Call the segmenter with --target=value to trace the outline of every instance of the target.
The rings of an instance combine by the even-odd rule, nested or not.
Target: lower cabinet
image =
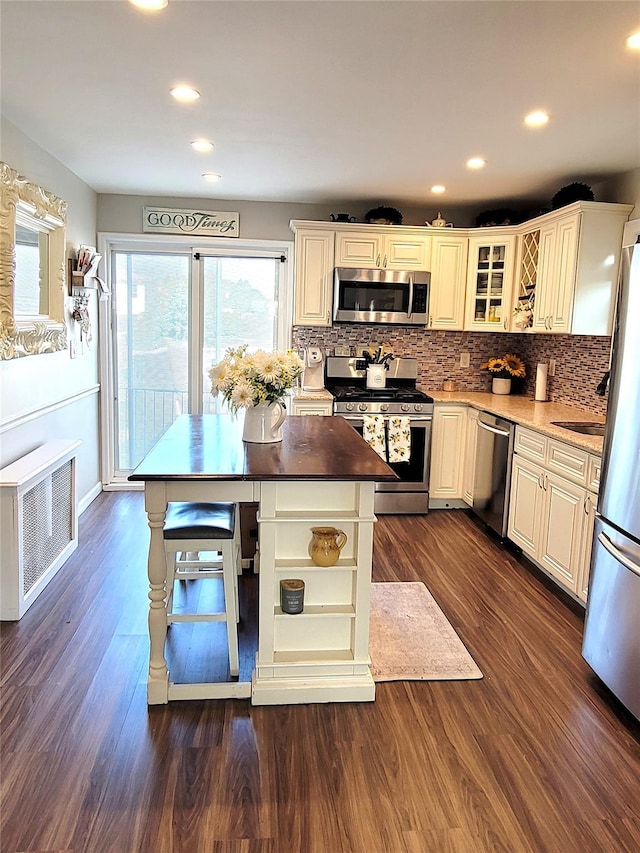
[[[463,506],[462,500],[467,407],[462,405],[435,405],[433,414],[429,496],[429,506],[435,508],[454,506]]]
[[[597,501],[597,493],[588,491],[583,504],[583,512],[584,516],[583,527],[583,538],[578,576],[577,594],[581,601],[587,602],[590,567]]]
[[[577,592],[578,578],[582,539],[582,508],[586,494],[585,490],[555,475],[550,474],[537,464],[516,457],[513,462],[510,511],[508,537],[521,547],[523,551],[571,590]]]
[[[304,415],[302,416],[313,415],[328,416],[332,415],[333,405],[332,399],[326,400],[298,399],[293,398],[291,402],[291,415]]]
[[[475,476],[475,469],[476,449],[478,425],[478,409],[468,408],[466,415],[466,433],[464,459],[463,481],[462,498],[468,506],[473,506],[473,495]]]
[[[508,530],[508,538],[520,547],[524,553],[549,574],[585,602],[597,495],[586,486],[596,460],[585,451],[519,427],[516,431],[516,452],[513,459]],[[535,461],[527,456],[538,457]]]

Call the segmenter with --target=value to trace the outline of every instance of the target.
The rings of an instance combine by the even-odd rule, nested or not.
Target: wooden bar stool
[[[167,625],[177,622],[193,622],[226,621],[230,673],[233,677],[239,675],[239,663],[237,623],[239,619],[238,604],[238,575],[241,571],[240,520],[236,504],[230,503],[173,502],[168,504],[163,534],[167,563]],[[224,592],[224,609],[215,612],[173,613],[174,584],[176,580],[207,580],[211,578],[222,580]],[[218,556],[213,560],[193,558],[204,552],[217,552]]]

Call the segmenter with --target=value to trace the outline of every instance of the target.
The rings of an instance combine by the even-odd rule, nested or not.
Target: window
[[[107,483],[125,478],[178,416],[186,413],[217,412],[221,402],[211,396],[208,373],[212,365],[222,358],[226,349],[246,343],[251,350],[283,348],[290,346],[291,316],[290,278],[286,258],[289,246],[266,247],[249,244],[197,247],[187,246],[180,237],[173,241],[148,244],[141,240],[112,242],[108,246],[111,304],[107,385],[112,390],[104,398],[112,401],[108,418],[102,423],[111,425],[109,446],[105,446]]]

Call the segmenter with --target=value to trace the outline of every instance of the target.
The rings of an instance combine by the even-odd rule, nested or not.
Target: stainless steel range
[[[410,447],[407,461],[389,463],[401,480],[395,482],[376,484],[375,499],[375,511],[380,514],[422,514],[428,511],[429,474],[433,399],[417,389],[417,360],[408,358],[396,358],[388,364],[385,388],[366,388],[366,359],[351,357],[328,357],[326,371],[326,387],[334,395],[334,415],[343,416],[361,435],[367,415],[383,415],[385,436],[388,438],[390,416],[408,417],[410,429]]]

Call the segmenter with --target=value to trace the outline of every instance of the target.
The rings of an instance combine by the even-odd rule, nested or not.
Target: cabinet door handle
[[[379,267],[380,267],[381,256],[379,253],[377,256],[376,262],[376,266]]]
[[[538,484],[540,488],[544,488],[543,483],[543,473],[540,473],[538,479]]]
[[[330,324],[330,312],[328,309],[327,314],[327,323]]]
[[[584,513],[588,515],[590,511],[591,507],[591,500],[590,495],[586,495],[586,496],[584,500]]]
[[[430,315],[429,320],[429,326],[431,327],[433,324],[433,320],[432,315]]]
[[[388,256],[386,255],[384,256],[383,267],[386,268],[387,266],[388,260]]]
[[[503,322],[503,326],[506,331],[507,328],[507,319],[505,318]]]

